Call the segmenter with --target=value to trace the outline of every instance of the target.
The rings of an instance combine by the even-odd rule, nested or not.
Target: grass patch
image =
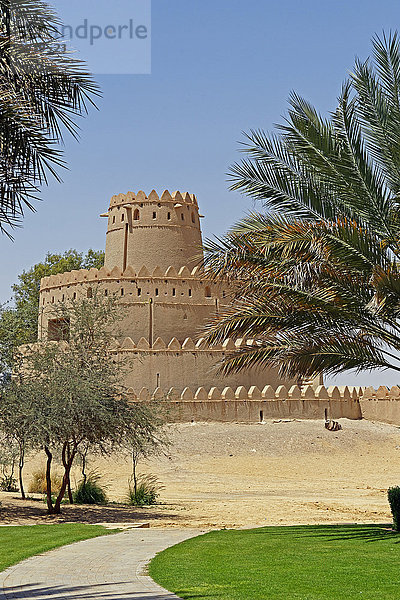
[[[346,526],[316,526],[270,527],[243,531],[225,530],[209,533],[183,542],[157,555],[150,564],[150,575],[160,584],[184,599],[209,600],[345,600],[358,598],[365,600],[398,600],[400,596],[400,534],[389,532],[389,526],[373,525],[350,525]]]
[[[109,534],[115,532],[115,530],[108,530],[101,526],[74,523],[72,524],[36,525],[32,526],[8,526],[0,527],[0,571],[29,557],[74,542]]]

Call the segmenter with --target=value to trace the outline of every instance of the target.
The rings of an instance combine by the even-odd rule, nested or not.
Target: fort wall
[[[368,420],[381,422],[398,425],[400,426],[400,387],[396,386],[389,388],[385,386],[381,386],[376,390],[372,387],[368,387],[364,389],[362,396],[360,396],[360,405],[363,418]]]
[[[328,418],[336,420],[341,418],[356,419],[362,418],[359,400],[359,389],[340,388],[334,386],[327,388],[321,385],[316,388],[310,385],[301,388],[296,385],[290,386],[281,385],[277,387],[267,385],[261,389],[255,385],[248,387],[240,386],[235,389],[228,387],[213,387],[209,389],[202,387],[195,390],[187,387],[180,392],[173,388],[165,394],[157,387],[151,394],[147,388],[143,388],[139,391],[129,390],[132,400],[140,402],[152,399],[161,402],[168,422],[232,422],[255,423],[270,419],[324,419],[326,409]]]

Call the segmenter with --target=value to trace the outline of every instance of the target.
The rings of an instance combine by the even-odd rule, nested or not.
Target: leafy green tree
[[[104,263],[104,252],[90,249],[86,254],[71,249],[61,254],[47,254],[44,261],[36,264],[18,276],[18,281],[13,287],[13,299],[9,304],[13,303],[11,307],[7,305],[0,309],[0,368],[10,369],[12,364],[15,350],[19,345],[36,341],[38,325],[40,281],[42,277],[58,274],[77,269],[101,268]]]
[[[66,51],[58,39],[61,23],[53,9],[41,0],[0,0],[0,148],[0,231],[7,231],[21,220],[25,208],[33,209],[33,201],[37,198],[40,186],[47,183],[50,174],[60,181],[57,169],[66,167],[61,146],[66,131],[77,139],[79,127],[76,120],[87,113],[89,104],[94,106],[94,98],[99,95],[99,89],[82,61],[78,60],[73,53]]]
[[[153,432],[155,416],[147,403],[131,403],[123,383],[125,371],[130,365],[113,351],[113,338],[111,332],[115,332],[122,315],[115,297],[107,297],[94,293],[93,297],[54,305],[54,317],[69,324],[69,342],[58,342],[39,343],[24,348],[19,379],[22,394],[26,385],[30,390],[36,384],[38,391],[34,401],[33,418],[33,444],[36,449],[43,448],[46,454],[47,507],[50,514],[58,514],[68,485],[71,469],[77,454],[88,446],[102,453],[107,453],[126,445],[126,440],[139,436],[146,438]],[[51,471],[54,457],[61,455],[64,472],[61,488],[54,503],[52,498]]]
[[[207,261],[215,276],[226,278],[232,282],[234,293],[233,305],[208,328],[208,341],[220,341],[226,337],[247,337],[255,340],[252,344],[229,355],[221,368],[226,372],[252,367],[277,367],[284,376],[314,376],[320,372],[335,374],[351,369],[400,369],[400,59],[399,38],[396,34],[373,39],[373,58],[364,62],[357,60],[349,80],[344,84],[337,108],[329,118],[324,118],[307,102],[293,93],[286,123],[279,127],[280,136],[268,137],[263,131],[252,131],[247,137],[245,150],[247,157],[231,169],[233,188],[261,201],[268,210],[263,214],[252,214],[234,227],[224,238],[208,244]]]

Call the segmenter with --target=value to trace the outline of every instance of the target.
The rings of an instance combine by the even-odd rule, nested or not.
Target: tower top
[[[154,189],[147,196],[144,191],[130,192],[113,196],[107,213],[101,216],[108,217],[105,264],[109,270],[116,266],[123,270],[130,265],[135,271],[143,265],[152,270],[157,266],[165,268],[171,265],[178,269],[185,264],[194,268],[202,259],[202,243],[197,199],[194,194],[164,191],[160,197]]]
[[[193,204],[197,206],[197,200],[195,195],[185,192],[176,191],[171,193],[167,190],[164,190],[160,197],[154,189],[148,195],[143,191],[141,190],[136,193],[130,191],[125,194],[120,193],[120,194],[112,196],[110,203],[110,209],[116,206],[122,206],[128,204],[138,204],[146,202],[149,203],[173,203],[182,202],[188,204]]]

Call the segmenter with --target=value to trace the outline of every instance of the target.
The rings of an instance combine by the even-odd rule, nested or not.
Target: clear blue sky
[[[5,237],[0,238],[3,265],[0,283],[0,301],[6,300],[18,273],[44,257],[45,253],[70,249],[104,248],[105,239],[105,221],[97,216],[107,208],[110,195],[126,191],[176,189],[196,193],[202,209],[204,235],[220,234],[252,207],[252,201],[227,190],[226,173],[230,164],[238,158],[238,149],[242,131],[261,127],[270,132],[285,114],[289,92],[293,89],[314,103],[324,114],[334,108],[341,85],[356,56],[367,57],[370,52],[370,40],[374,33],[400,28],[400,6],[398,0],[301,0],[213,0],[152,0],[152,71],[150,75],[98,76],[105,97],[99,102],[99,112],[93,111],[82,123],[82,138],[80,144],[67,139],[66,152],[69,168],[61,185],[54,183],[44,190],[36,214],[26,214],[23,229],[16,231],[13,244]],[[340,378],[340,382],[397,382],[397,378],[388,374],[358,377],[347,375]]]

